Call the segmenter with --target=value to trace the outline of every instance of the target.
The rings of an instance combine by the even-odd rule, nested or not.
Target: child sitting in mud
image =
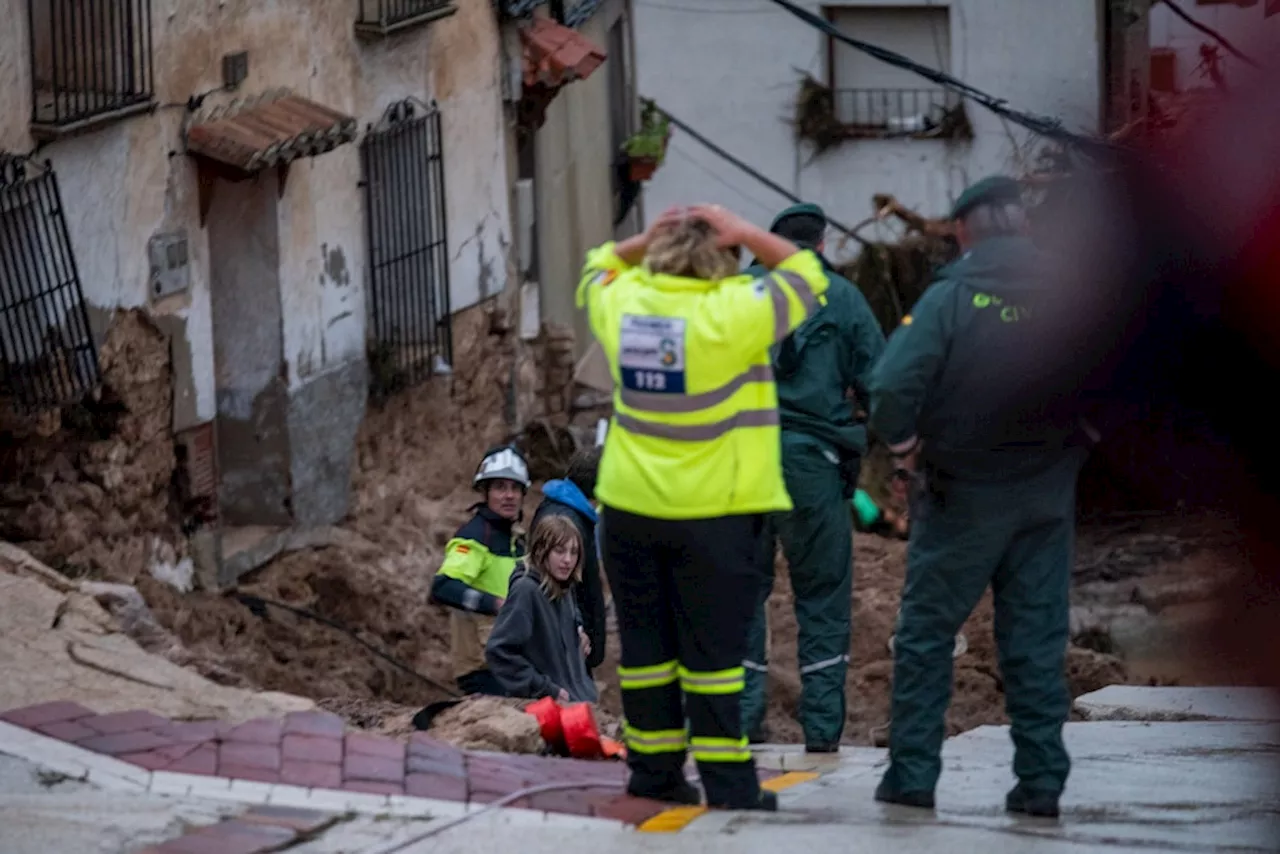
[[[597,702],[597,689],[587,671],[585,659],[590,652],[572,589],[581,579],[584,546],[577,526],[566,516],[548,515],[538,520],[531,533],[528,556],[511,575],[508,597],[499,612],[485,648],[485,657],[491,672],[509,696],[535,699],[548,696],[564,702]]]

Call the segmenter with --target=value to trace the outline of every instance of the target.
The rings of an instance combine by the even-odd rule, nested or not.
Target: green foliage
[[[651,159],[661,163],[665,153],[670,133],[670,123],[668,117],[659,110],[655,102],[645,99],[642,111],[640,129],[624,143],[624,150],[630,157]]]

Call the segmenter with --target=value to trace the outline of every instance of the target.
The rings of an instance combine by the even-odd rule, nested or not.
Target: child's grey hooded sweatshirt
[[[588,674],[580,646],[578,631],[581,623],[572,590],[553,602],[540,589],[538,578],[522,562],[511,575],[507,599],[500,609],[486,645],[485,656],[491,672],[511,696],[536,699],[545,696],[556,697],[562,687],[574,702],[597,702],[598,696],[595,684]]]

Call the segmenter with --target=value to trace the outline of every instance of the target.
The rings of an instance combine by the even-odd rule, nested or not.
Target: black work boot
[[[759,789],[753,797],[736,798],[723,802],[714,802],[708,799],[708,806],[714,808],[732,810],[777,812],[778,808],[778,798],[775,793],[764,789]]]
[[[1006,808],[1008,812],[1019,813],[1034,817],[1057,818],[1060,814],[1060,792],[1041,789],[1028,788],[1018,783],[1006,796]]]
[[[680,773],[665,775],[653,775],[633,772],[628,782],[627,793],[633,796],[683,805],[691,806],[700,804],[702,800],[700,791],[694,786]]]
[[[899,791],[890,784],[886,776],[876,788],[874,796],[876,801],[910,807],[934,810],[935,804],[935,796],[933,791]]]

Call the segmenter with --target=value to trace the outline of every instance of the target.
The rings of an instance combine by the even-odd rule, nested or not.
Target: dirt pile
[[[175,459],[171,437],[172,403],[171,361],[168,338],[139,311],[120,312],[109,327],[100,355],[104,384],[99,399],[35,417],[21,417],[5,412],[0,428],[5,448],[0,483],[0,538],[16,543],[38,559],[71,577],[90,577],[130,583],[154,563],[172,563],[181,556],[183,538],[170,505]]]
[[[443,712],[435,719],[429,731],[432,736],[460,748],[509,753],[536,754],[542,752],[544,745],[537,720],[523,710],[528,701],[489,697],[473,697]]]

